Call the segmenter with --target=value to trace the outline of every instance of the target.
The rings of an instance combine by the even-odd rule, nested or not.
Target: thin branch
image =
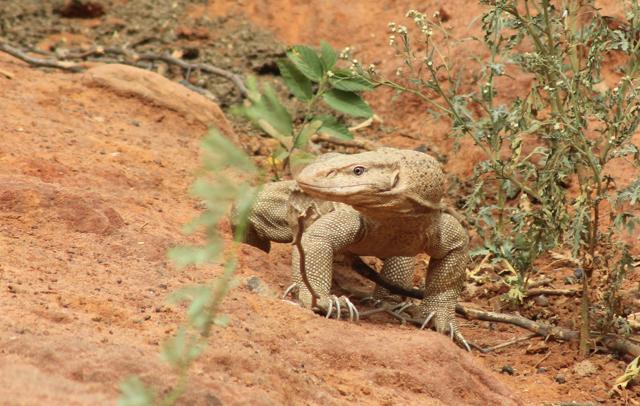
[[[121,63],[136,66],[142,61],[161,61],[170,64],[176,65],[189,72],[198,70],[216,75],[221,76],[231,81],[239,91],[244,98],[248,95],[248,91],[241,76],[227,70],[203,63],[189,63],[173,56],[166,54],[145,53],[141,54],[122,48],[97,46],[87,50],[75,53],[71,52],[62,55],[64,59],[84,59],[93,56],[99,56],[107,54],[111,54],[125,56],[126,61],[115,61]],[[35,66],[50,67],[76,72],[83,72],[85,68],[73,62],[61,60],[51,57],[46,59],[31,57],[22,51],[10,46],[5,43],[0,43],[0,50]],[[114,63],[110,59],[107,63]]]
[[[568,341],[576,340],[579,336],[578,332],[561,327],[542,324],[518,315],[492,312],[472,308],[457,304],[456,309],[457,313],[466,317],[479,320],[512,324],[526,329],[544,337],[552,337],[559,340]]]
[[[199,70],[210,73],[227,78],[229,80],[236,86],[243,97],[247,96],[248,92],[241,77],[238,75],[226,70],[207,64],[202,63],[194,64],[188,63],[182,60],[166,54],[163,55],[151,53],[137,55],[139,60],[160,60],[167,63],[176,65],[188,70]]]
[[[564,289],[542,288],[534,288],[526,290],[525,294],[527,297],[540,295],[557,296],[574,296],[578,295],[581,291],[570,289]]]
[[[493,322],[512,324],[530,331],[540,336],[547,338],[551,337],[563,341],[577,341],[579,338],[579,332],[561,327],[548,325],[536,322],[519,315],[491,312],[464,306],[458,303],[455,310],[459,314],[470,319],[474,319]],[[424,299],[424,291],[417,289],[405,288],[395,285],[371,268],[358,257],[355,258],[351,266],[357,273],[396,294],[411,298]],[[601,338],[602,343],[609,349],[613,351],[624,352],[634,356],[640,356],[640,345],[635,344],[626,339],[612,335],[606,335]],[[407,321],[421,326],[421,320],[407,319]]]
[[[323,134],[314,134],[311,139],[312,141],[317,142],[325,142],[330,143],[336,145],[347,147],[351,147],[366,150],[376,150],[379,146],[371,141],[365,140],[360,140],[356,139],[348,140],[339,139]]]
[[[309,291],[311,295],[312,303],[311,301],[312,308],[317,308],[317,300],[319,296],[314,290],[308,278],[306,270],[305,252],[302,246],[301,242],[304,230],[305,213],[300,213],[297,218],[298,226],[297,233],[295,239],[293,243],[298,249],[299,257],[299,269],[303,282]]]
[[[13,73],[0,69],[0,75],[4,76],[8,79],[13,79],[14,77]]]
[[[17,58],[34,66],[54,68],[74,72],[81,72],[86,69],[76,63],[65,61],[60,61],[56,59],[46,59],[33,57],[20,50],[13,47],[3,42],[0,42],[0,51],[8,54]]]
[[[529,340],[532,338],[536,337],[538,335],[535,333],[528,334],[530,335],[515,338],[494,346],[484,348],[480,351],[484,353],[489,353],[489,352],[508,347],[509,346],[525,341]]]
[[[551,355],[551,351],[548,352],[548,353],[535,364],[534,364],[533,368],[536,369],[538,368],[540,364],[546,360]]]

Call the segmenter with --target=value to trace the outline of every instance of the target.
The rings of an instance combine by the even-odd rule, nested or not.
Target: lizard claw
[[[378,307],[383,303],[383,299],[379,299],[373,296],[367,296],[359,300],[364,303],[372,302],[371,303],[374,307]]]
[[[429,313],[422,324],[421,323],[420,329],[423,330],[428,324],[435,315],[435,311],[434,311],[430,313]]]
[[[399,314],[401,313],[408,308],[415,305],[410,301],[407,301],[399,303],[398,304],[394,306],[391,310]]]
[[[340,320],[342,311],[342,305],[344,305],[348,311],[349,315],[349,321],[359,321],[359,312],[353,303],[345,296],[338,297],[334,295],[329,296],[327,299],[327,306],[325,318],[329,318],[333,316],[334,310],[335,308],[336,320]]]
[[[471,349],[469,344],[462,334],[458,331],[457,330],[454,334],[455,339],[463,345],[468,352],[471,352]]]
[[[296,287],[297,289],[297,284],[295,283],[293,283],[285,290],[283,294],[282,299],[286,299],[287,296],[293,292]]]
[[[455,321],[449,321],[448,324],[449,335],[451,340],[461,345],[469,352],[471,352],[471,348],[467,341],[464,337],[459,331]],[[427,316],[423,322],[420,327],[421,330],[425,328],[436,314],[436,312],[432,310]]]

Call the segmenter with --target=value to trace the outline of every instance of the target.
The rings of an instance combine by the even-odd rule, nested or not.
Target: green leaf
[[[132,376],[123,381],[120,386],[121,395],[118,401],[118,406],[153,406],[155,403],[155,397],[152,391],[144,385],[144,383],[136,376]]]
[[[300,72],[309,79],[315,82],[319,82],[322,78],[323,74],[323,67],[320,59],[314,50],[309,47],[302,45],[293,46],[287,53],[287,56]]]
[[[315,119],[322,121],[322,125],[318,131],[319,133],[324,134],[333,138],[343,140],[349,140],[353,139],[353,135],[349,131],[348,127],[343,123],[337,120],[335,117],[327,115],[323,115],[321,116],[317,116]]]
[[[247,81],[247,87],[249,90],[249,99],[243,107],[236,109],[241,113],[268,134],[283,144],[287,143],[287,137],[291,137],[293,129],[291,116],[284,106],[280,102],[276,94],[269,84],[263,84],[263,93],[259,93],[257,84],[254,77],[250,77]]]
[[[331,46],[331,45],[324,41],[321,41],[321,45],[320,49],[321,53],[321,60],[324,67],[325,71],[331,70],[334,66],[337,60],[337,54],[335,50]]]
[[[186,367],[201,354],[204,348],[191,336],[186,331],[184,327],[179,327],[176,335],[168,339],[162,346],[163,347],[162,356],[166,362],[174,368],[178,370]]]
[[[295,148],[304,148],[307,144],[311,136],[316,133],[323,123],[322,121],[318,120],[313,120],[305,125],[296,139],[294,145]]]
[[[285,83],[290,92],[297,98],[304,101],[309,101],[313,96],[313,94],[310,80],[300,72],[290,60],[282,59],[277,62],[278,68]]]
[[[351,72],[347,70],[341,69],[333,72],[333,76],[331,76],[329,80],[332,86],[337,89],[346,91],[357,92],[371,90],[376,86],[364,77],[352,74]]]
[[[233,222],[236,226],[234,233],[234,239],[237,241],[241,241],[246,231],[248,224],[248,219],[252,210],[258,194],[261,188],[248,186],[248,188],[237,197],[233,205],[234,209]]]
[[[361,117],[368,118],[372,116],[372,111],[368,104],[358,95],[356,93],[348,92],[336,89],[335,89],[323,94],[323,99],[329,106],[338,111],[355,117]]]
[[[290,159],[292,167],[297,167],[304,166],[315,160],[318,156],[300,150],[296,150],[290,155]]]
[[[289,156],[289,151],[290,150],[279,147],[272,153],[272,158],[275,160],[281,161],[285,159]]]
[[[205,162],[215,165],[209,169],[217,170],[229,166],[251,173],[257,173],[257,168],[253,162],[242,149],[239,148],[225,136],[221,134],[219,130],[214,127],[211,127],[201,143],[201,147],[208,156]]]

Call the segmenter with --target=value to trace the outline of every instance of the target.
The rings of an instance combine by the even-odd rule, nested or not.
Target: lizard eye
[[[353,173],[357,176],[361,176],[367,170],[362,166],[357,166],[353,168]]]

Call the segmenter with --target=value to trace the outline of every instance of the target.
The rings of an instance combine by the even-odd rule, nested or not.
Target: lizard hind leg
[[[415,267],[415,257],[404,257],[397,256],[385,259],[381,272],[383,278],[397,286],[409,289],[412,285],[412,279]],[[410,305],[410,302],[406,302],[402,296],[391,294],[389,290],[377,284],[372,295],[373,302],[379,305],[384,305],[390,302],[394,307],[401,306]]]

